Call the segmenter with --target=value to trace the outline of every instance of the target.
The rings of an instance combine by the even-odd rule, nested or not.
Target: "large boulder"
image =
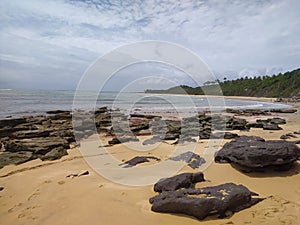
[[[279,169],[284,168],[289,168],[295,161],[299,159],[300,155],[300,150],[298,146],[293,143],[282,140],[269,140],[267,141],[262,138],[255,136],[242,136],[237,138],[230,142],[225,144],[221,150],[216,153],[215,158],[215,162],[220,163],[234,163],[250,168],[262,168],[271,166],[275,166]]]
[[[154,197],[150,198],[149,202],[152,204],[151,210],[155,212],[170,213],[174,213],[183,214],[195,217],[200,220],[201,220],[208,216],[212,215],[217,214],[222,218],[226,216],[226,212],[230,211],[233,213],[249,207],[257,203],[263,199],[259,198],[252,198],[252,196],[258,195],[248,190],[244,185],[238,185],[231,183],[228,183],[220,185],[211,187],[200,188],[196,189],[186,189],[175,191],[165,191]]]

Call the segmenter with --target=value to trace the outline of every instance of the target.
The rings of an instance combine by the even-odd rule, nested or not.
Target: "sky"
[[[98,58],[123,45],[148,40],[165,41],[175,43],[191,50],[202,59],[218,79],[234,79],[245,76],[271,75],[299,68],[300,56],[300,0],[184,0],[180,1],[156,0],[147,1],[71,0],[0,0],[0,88],[25,89],[53,89],[62,90],[75,89],[84,73]],[[152,63],[127,67],[113,76],[106,86],[108,90],[119,90],[134,80],[139,79],[141,75],[152,78],[136,81],[133,89],[140,91],[147,89],[166,88],[180,84],[192,85],[192,82],[185,73],[169,66]]]

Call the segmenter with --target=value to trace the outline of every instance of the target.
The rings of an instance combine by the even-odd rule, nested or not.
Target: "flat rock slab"
[[[194,153],[190,151],[183,153],[177,156],[168,158],[169,160],[178,161],[182,161],[186,163],[187,163],[187,165],[193,169],[199,168],[200,166],[206,162],[204,158],[200,157],[199,155]]]
[[[150,160],[160,161],[160,159],[156,157],[152,156],[138,156],[136,157],[135,157],[119,165],[119,166],[123,166],[123,168],[127,168],[135,166],[138,164],[144,163],[146,162],[150,162]]]
[[[284,168],[291,168],[288,166],[295,162],[300,156],[300,149],[296,144],[282,140],[265,140],[262,138],[255,136],[242,136],[237,138],[230,142],[225,144],[221,150],[216,153],[215,158],[215,162],[220,163],[234,163],[250,168],[263,168],[271,166],[275,166],[280,170]]]
[[[276,124],[264,124],[263,126],[263,130],[281,130],[283,129]]]
[[[108,142],[109,145],[119,144],[127,142],[137,142],[140,140],[134,136],[125,136],[123,137],[116,137],[109,141]]]
[[[226,212],[230,211],[233,213],[249,207],[263,200],[264,199],[258,198],[251,198],[258,195],[248,190],[244,185],[237,185],[233,183],[226,183],[221,185],[209,187],[193,189],[186,189],[175,191],[165,191],[156,196],[149,199],[150,204],[152,204],[151,210],[155,212],[168,213],[175,213],[189,215],[201,220],[208,216],[218,214],[221,218],[226,217]]]
[[[17,152],[4,152],[0,153],[0,168],[1,168],[7,165],[14,164],[16,165],[27,162],[28,161],[36,158],[38,158],[33,156],[32,152],[24,151],[21,151]]]
[[[201,172],[197,172],[199,173],[184,173],[168,178],[164,178],[158,181],[154,186],[154,191],[157,192],[169,191],[173,191],[177,190],[181,188],[190,188],[194,187],[196,183],[200,182],[205,181],[204,176],[205,175]]]

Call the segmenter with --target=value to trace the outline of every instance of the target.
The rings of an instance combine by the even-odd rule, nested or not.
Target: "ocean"
[[[132,93],[102,92],[98,97],[96,101],[94,101],[94,97],[99,94],[92,92],[77,92],[75,104],[73,106],[75,91],[65,90],[22,90],[0,89],[0,119],[11,117],[19,117],[23,116],[44,114],[48,111],[53,110],[72,110],[72,108],[87,110],[91,110],[94,106],[99,107],[106,106],[114,109],[118,109],[126,113],[138,112],[153,113],[157,113],[161,112],[170,113],[175,111],[181,113],[192,113],[210,109],[215,110],[227,108],[242,109],[260,109],[283,108],[288,108],[291,106],[280,104],[267,102],[232,99],[227,99],[211,97],[207,98],[202,96],[162,95],[158,94]]]

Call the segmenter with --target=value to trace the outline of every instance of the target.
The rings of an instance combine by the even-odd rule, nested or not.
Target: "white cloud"
[[[0,5],[0,84],[9,73],[24,73],[31,74],[32,79],[39,77],[41,73],[53,74],[53,81],[63,74],[69,77],[73,76],[77,79],[88,65],[99,56],[123,44],[150,39],[169,41],[175,42],[189,48],[205,60],[208,65],[222,77],[230,71],[237,76],[242,74],[246,71],[259,75],[269,72],[290,70],[299,66],[300,56],[300,3],[296,0],[289,0],[281,1],[277,0],[259,1],[226,0],[222,1],[213,0],[201,1],[186,0],[176,1],[110,1],[97,1],[51,0],[47,1],[33,0],[20,1],[16,0],[1,0]],[[178,76],[173,78],[175,82],[190,83],[188,79],[182,79]],[[10,67],[20,68],[17,72]],[[7,76],[5,85],[10,82]]]

